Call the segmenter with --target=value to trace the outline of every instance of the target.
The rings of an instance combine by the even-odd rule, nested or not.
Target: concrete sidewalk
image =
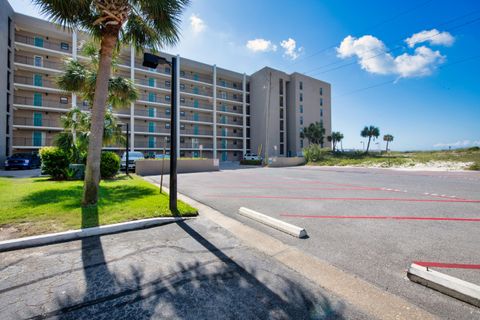
[[[86,239],[36,248],[0,253],[0,313],[3,319],[50,318],[73,319],[130,319],[163,318],[201,319],[313,319],[369,318],[358,310],[318,287],[277,261],[255,250],[246,247],[228,232],[204,217],[155,228]]]

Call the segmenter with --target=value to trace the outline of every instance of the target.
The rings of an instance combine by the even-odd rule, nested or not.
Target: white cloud
[[[473,141],[466,139],[468,140],[461,140],[449,143],[438,143],[433,146],[437,148],[452,147],[464,147],[480,145],[480,140],[477,140]]]
[[[205,30],[206,26],[204,22],[198,15],[194,14],[192,14],[189,19],[190,19],[190,26],[195,34],[201,33],[201,32]]]
[[[277,46],[273,44],[270,40],[266,40],[261,38],[251,40],[247,41],[246,46],[250,51],[255,52],[262,52],[275,51],[277,50]]]
[[[405,40],[409,47],[413,48],[416,44],[421,43],[427,42],[433,45],[441,45],[450,46],[454,43],[455,39],[449,32],[441,32],[436,29],[426,30],[417,33],[406,39]]]
[[[404,53],[396,57],[389,53],[388,49],[382,41],[371,35],[367,35],[357,38],[348,35],[337,48],[337,53],[339,57],[343,59],[356,56],[362,69],[370,73],[386,75],[390,74],[405,78],[410,77],[416,77],[430,75],[435,69],[437,65],[444,62],[445,57],[441,55],[439,51],[434,51],[424,46],[416,48],[413,54]]]
[[[280,45],[284,50],[284,55],[292,60],[295,60],[300,56],[304,49],[303,47],[296,48],[296,42],[293,38],[288,38],[288,40],[285,40],[281,41]]]

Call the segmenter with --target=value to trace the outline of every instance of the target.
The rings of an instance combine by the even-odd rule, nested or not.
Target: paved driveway
[[[35,177],[40,176],[41,172],[41,169],[20,170],[19,169],[13,170],[9,170],[7,171],[3,169],[0,169],[0,177],[13,177],[18,178]]]
[[[432,312],[444,317],[459,319],[480,318],[480,310],[409,281],[406,277],[406,269],[412,261],[421,261],[472,264],[480,264],[480,174],[476,172],[420,172],[376,169],[295,167],[291,168],[267,168],[236,170],[224,170],[219,172],[183,174],[178,177],[179,191],[249,225],[261,230],[362,278],[392,293],[402,296]],[[310,238],[300,240],[263,226],[237,214],[240,206],[250,208],[291,223],[306,227]],[[480,285],[480,270],[470,269],[438,269],[441,271]]]

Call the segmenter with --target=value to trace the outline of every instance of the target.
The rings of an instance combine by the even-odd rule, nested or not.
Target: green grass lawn
[[[366,154],[362,152],[347,152],[341,153],[323,152],[317,161],[308,163],[312,165],[339,166],[361,166],[376,165],[382,167],[407,166],[415,166],[415,164],[425,164],[430,162],[473,163],[468,169],[475,170],[480,170],[480,150],[474,149],[457,149],[459,150],[442,151],[401,152],[377,153]]]
[[[0,227],[12,226],[22,235],[29,235],[60,231],[121,222],[146,218],[173,216],[168,207],[168,196],[164,194],[159,195],[159,189],[149,183],[134,175],[130,178],[122,174],[115,180],[103,180],[100,185],[100,198],[98,210],[92,210],[82,211],[80,204],[82,196],[83,181],[53,181],[46,178],[0,178]],[[193,216],[197,214],[197,209],[178,201],[178,215],[185,216]]]

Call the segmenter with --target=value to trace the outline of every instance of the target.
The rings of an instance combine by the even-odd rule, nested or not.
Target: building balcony
[[[171,86],[165,84],[165,81],[154,79],[157,81],[152,81],[148,79],[135,79],[135,84],[139,85],[139,86],[151,89],[156,89],[164,92],[168,94],[171,93]]]
[[[180,88],[180,93],[192,96],[206,97],[211,98],[213,97],[213,93],[211,91],[195,87],[191,88],[193,87],[184,86],[186,87]]]
[[[180,118],[180,122],[181,121],[202,122],[210,124],[213,124],[213,118],[211,117],[205,116],[201,116],[197,114],[194,114],[186,113],[185,116],[181,116]]]
[[[213,75],[209,77],[205,75],[201,75],[182,71],[180,75],[180,79],[183,80],[193,83],[204,84],[209,85],[209,86],[213,85]]]
[[[144,109],[140,109],[136,108],[134,113],[135,117],[143,117],[150,118],[153,120],[158,120],[169,121],[170,119],[170,113],[166,114],[165,110],[157,109],[153,109],[157,111],[155,112],[150,111],[152,110]]]
[[[34,50],[43,51],[48,51],[59,54],[64,55],[66,54],[71,56],[72,52],[71,44],[66,41],[62,41],[48,40],[41,38],[37,38],[19,34],[15,34],[15,43],[20,45],[16,46],[22,48],[25,46],[27,46]]]
[[[37,149],[46,146],[52,146],[54,142],[54,138],[52,137],[39,136],[38,138],[30,137],[13,137],[13,142],[12,147],[15,149]]]
[[[14,117],[13,122],[13,127],[23,127],[36,129],[43,130],[63,130],[61,123],[59,118],[54,119],[50,119],[40,118],[34,119],[33,113],[31,117]]]
[[[165,125],[162,123],[158,123],[158,125],[151,126],[143,124],[143,125],[137,124],[139,125],[135,124],[134,129],[136,134],[140,134],[165,135],[170,135],[170,129],[165,128]]]
[[[213,130],[209,129],[205,129],[199,128],[198,129],[192,128],[188,128],[190,129],[186,129],[180,130],[180,135],[187,136],[194,136],[192,137],[198,136],[213,137]]]
[[[13,103],[14,107],[24,109],[30,109],[35,110],[35,109],[61,112],[65,112],[69,110],[72,106],[68,103],[62,103],[59,96],[58,99],[48,98],[42,97],[42,101],[36,101],[32,96],[28,96],[14,95],[14,101]]]
[[[32,89],[40,91],[52,92],[57,93],[63,93],[63,90],[57,88],[57,85],[55,81],[51,80],[46,77],[36,78],[33,75],[29,77],[25,76],[15,75],[14,78],[14,84],[18,87],[25,89]]]
[[[192,109],[197,109],[200,111],[205,110],[209,111],[213,111],[213,105],[208,103],[202,102],[198,100],[184,99],[183,101],[181,98],[180,102],[180,106],[182,107],[186,107]]]
[[[38,60],[33,57],[21,55],[15,55],[14,61],[17,67],[28,66],[28,69],[33,70],[43,70],[51,72],[59,72],[57,73],[63,72],[64,66],[62,62],[45,59]]]
[[[203,143],[200,142],[196,143],[181,143],[180,145],[180,149],[189,150],[200,150],[200,146],[202,146],[202,149],[205,150],[213,150],[213,144],[211,143]]]

